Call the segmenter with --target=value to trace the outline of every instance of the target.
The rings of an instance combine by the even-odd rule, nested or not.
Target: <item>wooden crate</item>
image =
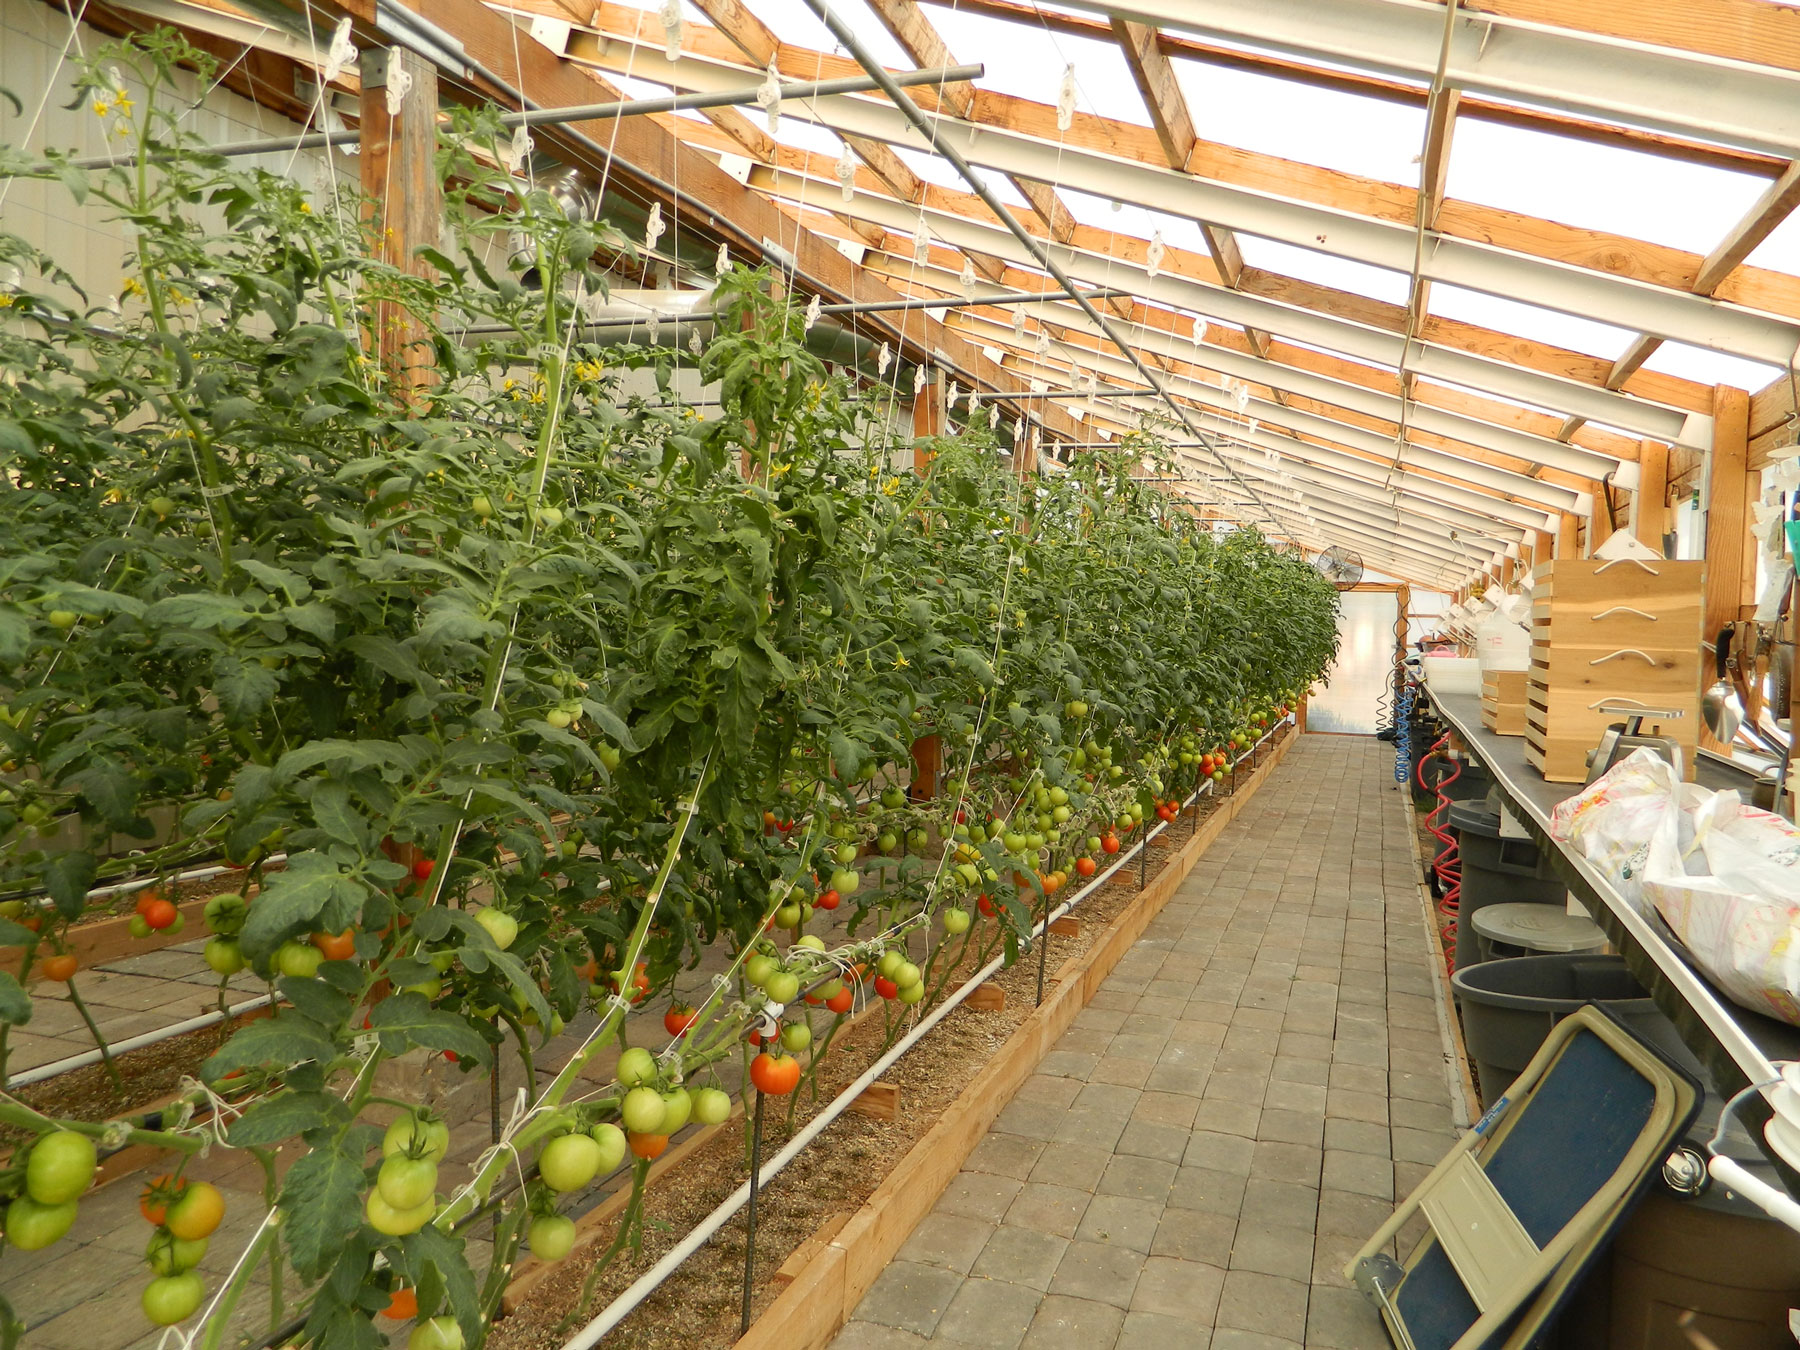
[[[1644,729],[1672,737],[1681,746],[1687,775],[1693,777],[1700,723],[1703,562],[1608,562],[1586,559],[1564,559],[1545,564],[1534,572],[1532,661],[1527,681],[1525,729],[1527,759],[1551,782],[1582,782],[1587,774],[1586,757],[1618,715],[1602,713],[1593,705],[1610,700],[1683,711],[1680,718]]]
[[[1485,671],[1483,675],[1482,704],[1482,721],[1486,729],[1500,735],[1524,735],[1526,731],[1527,689],[1529,672],[1524,671]]]

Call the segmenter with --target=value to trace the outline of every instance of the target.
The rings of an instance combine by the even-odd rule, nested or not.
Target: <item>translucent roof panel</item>
[[[754,0],[746,7],[771,30],[781,42],[814,51],[831,52],[838,50],[838,45],[824,25],[803,0]],[[832,9],[882,63],[894,69],[912,69],[913,64],[888,31],[861,0],[833,0]],[[684,0],[684,13],[694,7]],[[700,22],[711,22],[700,15]]]
[[[986,66],[982,87],[1054,107],[1066,67],[1074,65],[1078,109],[1122,121],[1149,126],[1150,119],[1124,57],[1115,44],[1052,31],[1047,27],[966,13],[951,7],[926,4],[921,7],[958,61],[980,61]]]
[[[1637,335],[1621,328],[1490,295],[1438,283],[1430,289],[1429,312],[1440,317],[1471,323],[1506,333],[1608,359],[1616,359]]]
[[[1468,117],[1459,118],[1452,142],[1447,187],[1448,197],[1705,254],[1751,206],[1766,187],[1766,181],[1752,175]]]
[[[924,181],[965,193],[972,190],[954,166],[940,156],[929,152],[893,146],[896,155]],[[983,181],[1001,200],[1014,205],[1026,206],[1025,198],[1005,175],[984,169],[977,169],[978,174]]]
[[[1708,350],[1673,342],[1663,342],[1644,362],[1646,368],[1709,384],[1727,384],[1752,392],[1758,391],[1783,374],[1779,368]]]
[[[1201,137],[1266,154],[1395,183],[1416,185],[1425,125],[1424,110],[1418,106],[1357,95],[1178,57],[1172,63]]]
[[[1800,212],[1787,217],[1745,260],[1750,265],[1777,270],[1791,274],[1800,274]]]
[[[1244,261],[1254,267],[1390,303],[1405,305],[1408,299],[1411,280],[1406,274],[1240,233],[1236,238]]]

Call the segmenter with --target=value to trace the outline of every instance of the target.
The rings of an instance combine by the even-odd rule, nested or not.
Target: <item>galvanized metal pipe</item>
[[[742,88],[734,90],[608,102],[553,108],[536,108],[502,115],[499,122],[506,127],[552,125],[578,121],[602,121],[649,114],[744,105],[756,102],[760,88]],[[361,128],[303,134],[299,136],[257,138],[208,146],[207,154],[234,157],[357,144],[363,132]],[[780,85],[782,100],[801,100],[877,90],[885,86],[873,77],[848,77],[839,79]],[[898,86],[967,82],[980,77],[986,68],[978,64],[904,72],[885,77]],[[133,165],[138,156],[96,156],[73,161],[76,168],[93,169]],[[175,152],[169,150],[152,157],[162,159]],[[42,165],[38,169],[48,172],[52,166]]]

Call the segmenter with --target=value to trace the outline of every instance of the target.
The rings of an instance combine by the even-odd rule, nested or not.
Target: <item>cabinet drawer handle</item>
[[[1596,569],[1594,575],[1598,576],[1603,574],[1612,567],[1624,563],[1631,563],[1640,567],[1653,576],[1660,576],[1660,571],[1642,560],[1635,558],[1622,558],[1609,561]]]
[[[1608,655],[1590,661],[1590,666],[1596,666],[1617,658],[1630,655],[1638,656],[1648,664],[1655,666],[1657,662],[1646,653],[1638,649],[1621,649]]]
[[[1628,605],[1616,605],[1600,613],[1592,616],[1590,621],[1599,621],[1619,613],[1626,613],[1631,614],[1651,622],[1659,621],[1657,616]]]

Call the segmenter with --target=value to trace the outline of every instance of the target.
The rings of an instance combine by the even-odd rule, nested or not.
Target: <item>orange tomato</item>
[[[49,980],[65,983],[71,979],[78,967],[78,960],[73,954],[59,953],[45,958],[41,964],[43,974]]]
[[[647,1160],[652,1160],[658,1157],[666,1150],[669,1141],[667,1135],[654,1135],[631,1133],[627,1136],[629,1149],[635,1157]]]

